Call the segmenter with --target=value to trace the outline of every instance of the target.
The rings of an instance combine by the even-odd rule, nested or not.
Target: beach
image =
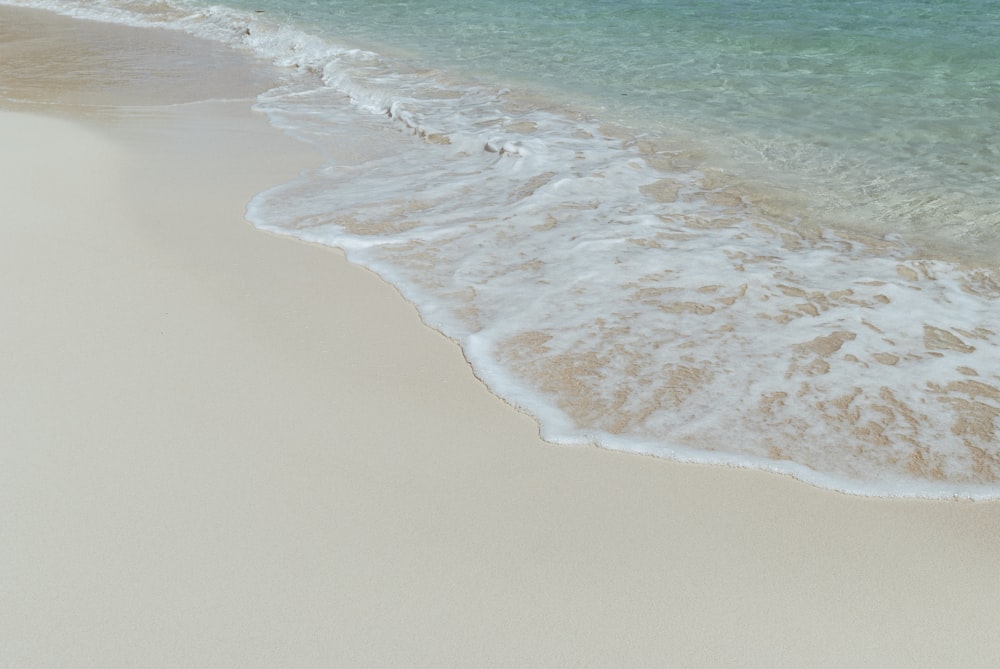
[[[996,667],[1000,657],[994,630],[1000,619],[1000,503],[852,497],[761,471],[685,464],[587,447],[551,445],[539,439],[537,423],[488,392],[452,341],[427,327],[395,289],[334,250],[256,231],[243,217],[251,197],[320,162],[315,150],[277,131],[251,106],[266,82],[242,60],[186,35],[78,21],[41,12],[0,7],[0,180],[3,206],[0,221],[0,532],[0,667],[502,666],[839,667]],[[211,75],[186,64],[204,51],[217,60]],[[64,62],[82,64],[67,78]]]

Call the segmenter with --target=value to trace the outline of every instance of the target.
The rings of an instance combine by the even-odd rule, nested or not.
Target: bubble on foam
[[[768,220],[710,176],[691,171],[669,172],[670,156],[644,154],[641,145],[605,136],[597,123],[545,111],[507,109],[501,94],[489,99],[456,99],[447,144],[427,141],[421,114],[388,113],[412,134],[401,134],[390,124],[369,126],[369,145],[393,146],[392,152],[342,159],[258,197],[250,211],[257,223],[346,249],[352,259],[374,268],[398,285],[431,324],[459,341],[480,377],[499,395],[539,417],[545,438],[564,443],[590,443],[688,460],[768,468],[836,489],[871,494],[997,496],[1000,393],[994,310],[1000,293],[995,273],[917,257],[901,240],[868,238],[785,225]],[[341,127],[351,127],[349,105],[343,105]]]

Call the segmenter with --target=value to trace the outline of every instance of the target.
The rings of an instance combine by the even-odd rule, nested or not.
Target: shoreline
[[[636,183],[607,182],[605,209],[595,208],[591,223],[629,211],[606,239],[600,225],[587,233],[604,241],[585,254],[573,252],[582,224],[558,212],[598,204],[555,197],[566,182],[549,175],[576,161],[555,161],[550,172],[523,174],[524,162],[483,160],[480,143],[458,153],[440,151],[398,127],[408,113],[394,120],[359,112],[340,90],[316,89],[257,60],[252,68],[225,66],[246,55],[247,18],[222,12],[205,21],[227,29],[206,42],[160,28],[150,29],[156,40],[137,52],[142,62],[104,65],[83,60],[85,75],[69,78],[98,81],[97,91],[69,90],[71,96],[142,106],[149,95],[196,101],[200,85],[212,99],[254,96],[219,76],[208,86],[190,75],[204,62],[247,82],[246,70],[273,75],[254,106],[290,134],[317,146],[327,164],[255,195],[246,215],[262,229],[346,249],[349,258],[388,279],[437,329],[458,342],[479,376],[496,394],[534,416],[551,442],[586,444],[705,464],[726,464],[782,473],[817,486],[864,496],[996,500],[998,470],[993,350],[999,345],[991,317],[996,283],[987,275],[895,256],[901,249],[874,239],[860,240],[774,227],[736,208],[721,232],[704,233],[702,220],[677,212],[677,204],[634,209],[627,195],[636,184],[659,175],[645,173]],[[173,66],[187,74],[166,86],[143,85],[136,74],[168,72]],[[521,199],[525,178],[540,192],[511,209],[509,198]],[[554,337],[535,347],[513,343],[540,333]],[[445,245],[427,241],[454,225],[457,232]],[[611,268],[598,282],[590,279],[590,267]],[[627,262],[620,262],[614,246],[625,239]],[[671,253],[671,271],[660,277],[664,253]],[[59,42],[79,42],[73,30],[65,29]],[[21,58],[30,75],[39,58]],[[529,303],[515,298],[522,291],[537,293]],[[591,175],[604,185],[603,167]],[[197,54],[182,55],[197,41]],[[722,453],[702,446],[725,445]],[[522,267],[519,257],[536,258]]]
[[[69,99],[44,107],[59,114],[0,112],[0,176],[7,204],[0,228],[3,375],[0,384],[0,526],[7,540],[0,554],[1,664],[13,666],[754,666],[997,666],[1000,651],[988,632],[1000,617],[1000,586],[993,566],[1000,551],[1000,503],[851,498],[766,472],[684,464],[591,448],[553,446],[539,440],[535,423],[493,396],[476,380],[455,344],[425,326],[394,289],[332,250],[261,233],[242,219],[248,198],[317,159],[308,148],[279,133],[244,100],[125,106],[116,92],[97,112]],[[58,35],[72,20],[38,13],[38,34]],[[144,29],[93,27],[110,39]]]

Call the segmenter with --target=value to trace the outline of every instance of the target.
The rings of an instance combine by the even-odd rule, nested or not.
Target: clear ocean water
[[[338,247],[397,286],[430,324],[458,342],[479,377],[498,395],[538,418],[543,437],[685,460],[770,469],[837,490],[872,495],[1000,498],[1000,11],[1000,4],[983,0],[504,0],[259,0],[209,4],[190,0],[31,0],[18,3],[101,20],[176,28],[245,50],[284,68],[285,79],[256,102],[275,125],[322,150],[326,163],[255,197],[247,215],[260,228]]]

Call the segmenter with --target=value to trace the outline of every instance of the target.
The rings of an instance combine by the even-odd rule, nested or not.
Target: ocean
[[[248,205],[247,218],[261,229],[337,247],[396,286],[427,322],[459,344],[477,376],[498,396],[536,418],[545,440],[590,445],[680,460],[766,469],[839,491],[876,496],[1000,498],[1000,120],[1000,5],[982,0],[555,0],[335,0],[205,3],[192,0],[5,0],[90,19],[177,29],[249,52],[282,71],[281,82],[255,101],[276,127],[320,149],[324,163],[259,194]]]

